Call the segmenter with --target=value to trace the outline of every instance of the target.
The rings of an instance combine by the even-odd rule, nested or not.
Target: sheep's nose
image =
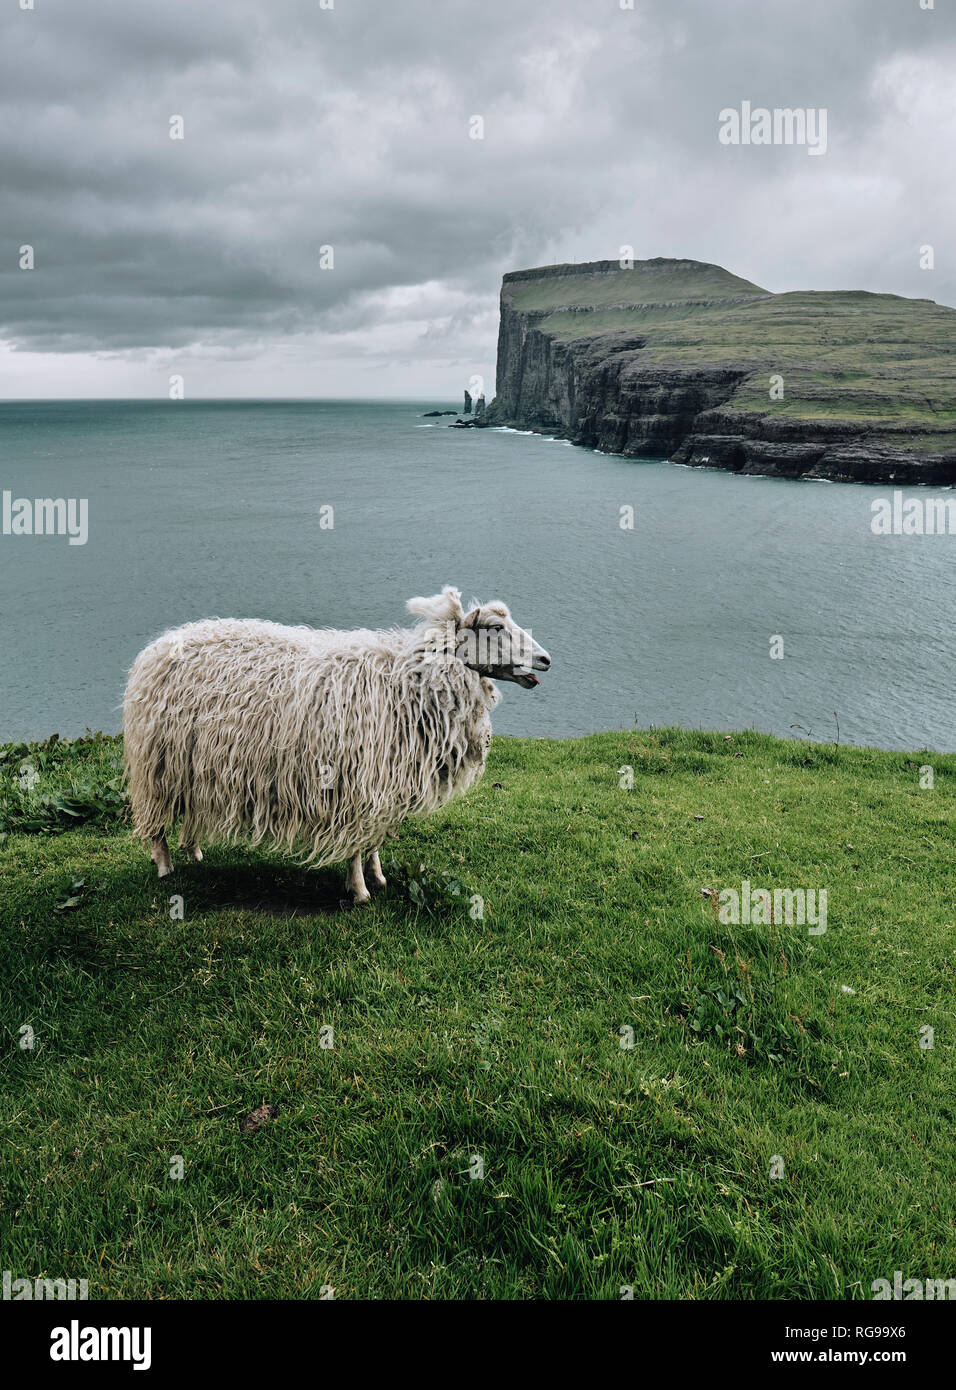
[[[548,670],[551,665],[551,658],[547,653],[542,651],[536,655],[533,664],[535,669]]]

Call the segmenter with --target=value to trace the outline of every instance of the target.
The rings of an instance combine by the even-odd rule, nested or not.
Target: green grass
[[[0,749],[0,1048],[0,1264],[15,1276],[88,1278],[91,1298],[315,1297],[325,1285],[347,1298],[614,1298],[629,1284],[638,1298],[863,1298],[876,1277],[956,1275],[954,1016],[956,901],[952,816],[956,756],[867,751],[741,735],[652,730],[563,741],[495,740],[481,787],[439,815],[406,827],[384,862],[391,886],[366,910],[345,910],[341,869],[310,873],[269,854],[219,847],[161,884],[111,798],[120,761],[115,739],[34,748]],[[746,880],[757,886],[828,889],[828,932],[814,937],[797,924],[723,925],[710,894]],[[239,1119],[264,1101],[280,1106],[276,1121],[241,1135]],[[920,765],[934,766],[935,789],[920,788]],[[184,920],[170,917],[170,895],[182,895]],[[935,1028],[935,1048],[920,1049],[922,1026]],[[634,788],[621,788],[620,767],[634,767]],[[470,1178],[471,1155],[482,1157],[484,1178]],[[36,1034],[32,1050],[19,1046],[24,1024]],[[768,1176],[778,1154],[786,1177]],[[24,788],[24,762],[39,780]],[[168,1176],[178,1154],[185,1176]]]
[[[623,270],[614,262],[599,263],[604,269],[593,274],[582,273],[571,266],[569,274],[506,282],[506,289],[516,309],[523,311],[551,308],[554,304],[595,307],[623,304],[643,305],[685,298],[697,299],[708,298],[720,299],[745,295],[764,295],[768,292],[714,264],[667,258],[637,262],[629,269]]]

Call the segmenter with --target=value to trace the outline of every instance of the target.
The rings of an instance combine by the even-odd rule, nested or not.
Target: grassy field
[[[333,1287],[337,1298],[619,1298],[745,1299],[868,1298],[875,1278],[956,1276],[955,1019],[956,929],[953,817],[956,756],[889,753],[736,735],[652,730],[566,741],[496,740],[481,787],[440,815],[407,827],[384,861],[390,887],[365,910],[344,909],[341,868],[309,873],[266,853],[215,848],[162,883],[125,826],[116,739],[0,747],[0,1086],[0,1264],[16,1277],[88,1278],[90,1298],[306,1298]],[[828,890],[826,933],[785,921],[737,926],[719,921],[717,894],[747,880],[755,887]],[[279,1114],[254,1132],[240,1133],[241,1117],[266,1102]],[[928,763],[936,785],[920,787]]]

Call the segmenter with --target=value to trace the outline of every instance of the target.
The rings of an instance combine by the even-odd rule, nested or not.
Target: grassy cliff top
[[[618,261],[559,265],[509,273],[504,276],[503,289],[517,310],[532,311],[568,306],[600,308],[619,304],[625,306],[681,299],[690,300],[723,299],[741,295],[762,296],[768,292],[716,265],[690,260],[657,258],[646,261],[636,261],[631,269],[622,269]]]
[[[821,418],[883,424],[909,433],[908,448],[956,448],[956,310],[927,300],[858,291],[799,291],[773,295],[717,266],[692,261],[651,260],[622,271],[616,261],[520,272],[505,277],[501,295],[515,311],[533,313],[535,329],[569,344],[592,345],[595,354],[634,351],[634,367],[733,368],[743,377],[728,405],[735,410],[810,420]],[[784,375],[784,399],[770,400],[768,376],[777,373]]]
[[[949,1136],[956,1113],[952,803],[956,757],[815,745],[761,736],[652,729],[563,741],[494,739],[484,782],[440,814],[406,826],[385,857],[389,888],[360,912],[343,909],[344,868],[307,872],[267,852],[215,847],[162,882],[124,824],[119,739],[0,747],[0,1006],[7,1042],[0,1055],[0,1229],[5,1265],[16,1274],[88,1277],[90,1298],[305,1298],[331,1284],[340,1298],[616,1298],[625,1284],[640,1298],[868,1299],[876,1277],[950,1275],[956,1267],[956,1174]],[[717,895],[748,880],[755,888],[828,890],[827,930],[819,936],[777,914],[766,924],[721,922]],[[280,1106],[278,1117],[256,1133],[240,1134],[239,1118],[266,1102]],[[935,789],[920,787],[924,764],[934,766]],[[172,1156],[183,1156],[182,1180],[170,1179]]]

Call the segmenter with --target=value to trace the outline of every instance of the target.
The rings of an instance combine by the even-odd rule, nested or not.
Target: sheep
[[[348,887],[356,905],[370,900],[365,874],[376,888],[385,887],[379,850],[409,816],[431,813],[481,777],[491,737],[490,713],[499,695],[493,680],[512,681],[527,689],[540,684],[534,671],[550,667],[550,656],[513,619],[504,603],[477,604],[465,615],[459,590],[447,585],[438,596],[409,599],[407,609],[421,620],[412,628],[346,631],[284,626],[266,621],[210,618],[166,632],[140,653],[130,671],[124,703],[124,743],[134,834],[148,842],[160,879],[174,872],[165,833],[180,819],[179,847],[194,861],[202,860],[202,842],[269,844],[316,866],[349,860]]]

